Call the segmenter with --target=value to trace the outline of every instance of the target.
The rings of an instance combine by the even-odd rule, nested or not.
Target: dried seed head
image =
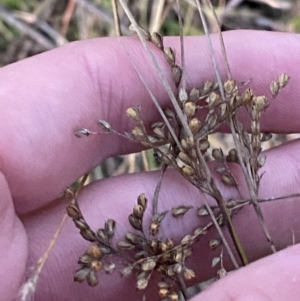
[[[177,217],[182,216],[191,208],[190,206],[186,206],[182,205],[172,209],[172,213],[173,217]]]
[[[148,280],[144,278],[138,280],[136,286],[137,284],[137,288],[140,290],[144,290],[147,286],[148,284]]]
[[[139,111],[138,109],[134,107],[131,107],[127,109],[126,112],[127,116],[132,120],[137,122],[140,121],[140,116]]]
[[[280,88],[284,88],[288,83],[290,78],[287,74],[284,73],[280,75],[279,80],[279,84]]]
[[[172,66],[175,64],[175,53],[173,49],[169,47],[168,47],[164,49],[166,60],[167,58],[168,63]]]
[[[90,256],[96,259],[100,259],[102,256],[102,251],[100,249],[98,245],[92,245],[87,249],[86,253]]]
[[[184,274],[184,278],[187,280],[191,280],[191,279],[195,278],[195,272],[193,270],[186,268],[185,267]]]
[[[142,224],[141,220],[135,217],[131,214],[130,216],[129,214],[128,220],[129,218],[129,222],[132,227],[137,230],[140,230],[141,232],[142,228]]]
[[[94,271],[90,271],[89,274],[88,274],[86,279],[88,284],[93,287],[97,285],[98,285],[98,280],[95,272]]]
[[[220,245],[221,241],[220,239],[211,239],[209,242],[209,247],[213,250],[215,249]]]
[[[224,154],[221,148],[214,148],[212,151],[212,157],[218,162],[224,162],[225,159]]]
[[[138,197],[138,201],[137,199],[138,204],[142,206],[145,212],[147,206],[147,202],[148,202],[146,197],[144,193],[140,194]]]
[[[156,261],[154,259],[148,258],[150,259],[145,260],[141,265],[142,270],[145,271],[150,271],[154,269],[156,265]]]
[[[101,262],[97,260],[93,260],[91,263],[90,268],[91,266],[91,268],[94,272],[98,272],[102,270],[102,262]]]
[[[188,118],[189,116],[189,118],[194,116],[196,111],[196,104],[193,102],[189,101],[184,104],[184,109],[183,107],[184,113],[185,113]]]
[[[111,125],[107,122],[104,120],[99,119],[98,122],[98,124],[104,131],[109,132],[111,131]]]
[[[77,219],[82,218],[81,212],[77,205],[73,204],[70,204],[67,208],[67,212],[70,217],[77,220]]]
[[[193,134],[197,134],[200,130],[202,128],[202,124],[200,120],[197,118],[192,118],[189,122],[189,127],[191,131]]]
[[[270,85],[270,89],[271,93],[274,97],[277,96],[278,93],[280,88],[279,83],[275,81],[272,81]]]
[[[228,95],[232,94],[236,88],[236,85],[234,80],[226,80],[223,86],[224,86],[225,93]]]
[[[159,49],[163,50],[164,46],[163,45],[163,38],[159,33],[155,32],[153,32],[151,36],[151,40]]]
[[[114,220],[110,219],[106,221],[105,224],[105,229],[106,233],[109,238],[113,236],[115,231],[116,222]]]
[[[174,65],[172,68],[172,74],[173,80],[176,86],[178,86],[180,83],[182,76],[182,70],[178,65]]]

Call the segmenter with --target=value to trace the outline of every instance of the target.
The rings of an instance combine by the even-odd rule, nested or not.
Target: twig
[[[114,20],[115,31],[117,36],[122,36],[122,33],[120,24],[120,20],[118,10],[118,5],[117,0],[112,0],[112,4]]]

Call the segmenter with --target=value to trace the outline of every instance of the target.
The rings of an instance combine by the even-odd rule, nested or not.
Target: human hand
[[[0,283],[2,288],[1,300],[13,300],[26,274],[44,252],[64,213],[67,203],[63,201],[53,201],[68,185],[107,157],[139,150],[139,146],[112,135],[101,134],[81,139],[74,137],[74,130],[84,127],[97,131],[97,122],[99,118],[106,120],[118,130],[127,130],[131,127],[125,115],[126,108],[141,103],[146,121],[156,121],[159,117],[149,97],[117,39],[106,38],[74,43],[0,69],[1,121],[0,147],[1,161],[0,199],[1,229],[0,237],[1,263]],[[271,104],[262,120],[262,126],[264,131],[290,133],[300,131],[298,96],[299,92],[298,52],[300,41],[298,35],[247,31],[237,31],[224,34],[228,55],[233,77],[241,81],[251,79],[251,86],[257,94],[267,94],[269,83],[284,72],[291,76],[290,83]],[[36,290],[36,300],[118,300],[141,300],[142,293],[137,294],[133,278],[121,278],[117,272],[99,277],[99,285],[95,288],[73,282],[74,271],[78,268],[76,261],[89,245],[81,239],[71,220],[68,220],[39,278]],[[297,300],[300,292],[299,246],[297,245],[249,265],[217,282],[192,300]],[[103,226],[105,219],[112,218],[117,221],[117,233],[124,233],[128,227],[127,217],[135,202],[137,195],[143,192],[151,199],[158,177],[157,173],[152,172],[118,177],[93,183],[84,189],[79,198],[79,204],[90,225],[96,229]],[[279,196],[299,192],[298,140],[268,151],[261,186],[261,197]],[[286,199],[263,205],[263,211],[276,246],[282,248],[292,244],[292,235],[298,240],[300,234],[298,217],[299,199]],[[250,259],[254,260],[271,253],[252,208],[248,207],[238,214],[234,222],[243,238],[243,244]],[[214,78],[205,38],[186,38],[187,80],[189,87],[200,85],[203,79]],[[201,205],[197,191],[176,173],[169,171],[163,181],[159,205],[162,211],[183,203]],[[168,98],[146,54],[137,40],[130,38],[123,41],[163,107],[168,103]],[[195,246],[193,258],[187,262],[196,272],[198,282],[215,276],[216,269],[211,268],[211,259],[217,255],[208,248],[208,240],[217,234],[211,230],[208,235]],[[181,237],[187,229],[193,229],[199,222],[192,218],[164,230],[168,236]],[[162,56],[158,53],[159,59],[169,79],[172,75]],[[170,39],[165,42],[179,49],[178,39]],[[221,188],[228,198],[234,196],[234,191]],[[150,291],[147,300],[155,300]],[[228,260],[224,262],[226,268],[230,266]],[[155,294],[157,290],[154,285],[151,291]]]

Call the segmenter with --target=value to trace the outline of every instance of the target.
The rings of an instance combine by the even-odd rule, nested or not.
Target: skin
[[[79,177],[110,156],[138,151],[140,147],[116,136],[103,134],[77,139],[73,131],[82,127],[98,131],[97,122],[99,118],[106,120],[117,130],[130,130],[134,124],[127,119],[125,109],[141,102],[145,123],[160,119],[145,89],[141,83],[119,41],[110,37],[74,43],[0,69],[0,121],[1,125],[0,142],[0,224],[0,266],[1,300],[14,300],[25,277],[45,250],[63,215],[68,204],[64,201],[52,201],[69,185]],[[270,256],[270,250],[252,208],[245,208],[235,217],[234,221],[250,260],[255,262],[230,274],[191,300],[233,300],[237,301],[298,300],[300,292],[300,245],[291,246],[294,238],[299,242],[300,235],[299,218],[300,200],[295,198],[276,201],[262,206],[269,230],[278,249],[288,248]],[[251,79],[251,86],[257,94],[265,94],[270,97],[270,106],[263,118],[261,127],[264,131],[287,133],[300,132],[300,115],[299,94],[300,90],[299,59],[300,39],[298,35],[249,31],[236,31],[223,34],[233,77],[241,81]],[[89,244],[82,239],[69,218],[39,278],[35,295],[36,300],[115,300],[141,300],[142,294],[136,292],[133,278],[121,278],[117,273],[99,278],[100,285],[92,289],[86,284],[73,283],[73,273],[78,268],[77,261]],[[117,221],[117,233],[121,236],[128,228],[127,217],[134,205],[138,194],[144,192],[151,200],[158,177],[158,173],[153,172],[118,177],[93,183],[83,190],[79,199],[80,207],[93,230],[102,227],[106,219],[113,218]],[[260,197],[280,196],[300,192],[299,141],[297,140],[268,151],[261,184]],[[200,85],[204,79],[214,78],[205,38],[192,37],[186,39],[186,72],[188,87]],[[163,183],[159,207],[163,211],[182,204],[183,198],[187,204],[199,206],[204,202],[196,190],[174,172],[168,171]],[[155,71],[140,43],[134,38],[123,38],[122,42],[129,51],[162,106],[168,105],[168,98]],[[212,251],[207,247],[209,239],[217,236],[213,229],[195,246],[193,255],[186,264],[197,272],[197,281],[202,281],[216,275],[217,268],[211,268],[211,261],[220,251]],[[191,211],[188,219],[165,221],[170,227],[164,227],[163,234],[169,237],[180,238],[200,224]],[[283,71],[291,76],[290,83],[274,101],[270,96],[269,86]],[[166,76],[171,79],[170,71],[160,52],[153,48]],[[238,180],[242,193],[246,196],[246,187],[239,170],[233,165],[233,172]],[[235,197],[237,192],[218,184],[226,198]],[[146,294],[148,300],[156,300],[156,286],[150,286]],[[176,48],[179,54],[179,39],[171,38],[164,42]],[[231,269],[230,261],[225,257],[224,265],[227,270]]]

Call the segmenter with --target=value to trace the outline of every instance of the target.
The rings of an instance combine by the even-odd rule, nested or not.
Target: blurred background
[[[121,34],[126,35],[132,34],[128,28],[130,23],[116,0],[0,0],[0,67],[60,46],[73,41],[97,37],[112,36],[119,34],[115,24],[116,11],[118,12]],[[300,0],[214,0],[213,3],[223,31],[242,28],[274,31],[295,32],[300,32]],[[164,35],[179,35],[176,0],[126,0],[139,25],[151,32],[156,31]],[[151,150],[138,154],[108,159],[91,173],[90,180],[125,173],[158,168],[159,164],[155,161]],[[193,0],[181,0],[184,25],[183,29],[185,35],[201,35],[203,32],[198,12]],[[213,146],[227,148],[229,141],[224,135],[218,134],[216,137],[212,136],[210,141]],[[270,142],[269,147],[291,138],[284,135],[278,135]],[[209,22],[211,32],[217,31],[217,22]]]

